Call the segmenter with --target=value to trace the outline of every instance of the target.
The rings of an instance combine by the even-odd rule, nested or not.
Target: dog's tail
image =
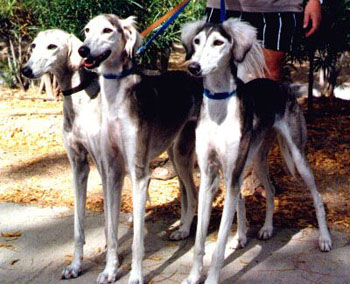
[[[263,49],[260,41],[256,40],[253,44],[242,62],[238,64],[238,77],[245,82],[247,82],[253,79],[260,78],[264,78],[266,73],[269,71],[266,65],[265,58],[263,53]]]
[[[294,178],[298,180],[296,176],[296,170],[294,162],[289,149],[288,145],[287,145],[285,140],[281,135],[277,135],[278,141],[280,148],[280,150],[286,165],[289,172]]]

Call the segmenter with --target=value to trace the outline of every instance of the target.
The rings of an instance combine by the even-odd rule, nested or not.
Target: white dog
[[[88,153],[93,158],[99,170],[100,168],[100,129],[101,121],[99,87],[97,74],[83,69],[79,69],[82,63],[82,59],[78,53],[78,49],[82,43],[78,38],[61,30],[53,29],[40,32],[31,44],[31,55],[28,61],[22,69],[22,73],[29,78],[36,79],[47,73],[54,74],[58,80],[59,86],[64,96],[63,109],[63,137],[64,143],[73,172],[75,192],[74,227],[74,236],[75,244],[74,257],[71,265],[65,268],[62,274],[62,278],[74,278],[78,276],[82,269],[83,253],[83,247],[85,243],[84,226],[86,199],[87,183],[89,172]]]
[[[117,277],[118,258],[117,256],[118,244],[117,240],[120,203],[120,194],[126,169],[128,170],[133,184],[133,211],[134,231],[132,268],[129,283],[143,283],[143,273],[142,262],[144,254],[144,219],[147,188],[150,180],[149,169],[150,161],[165,150],[169,149],[169,153],[181,181],[181,221],[179,230],[172,234],[170,238],[178,240],[188,236],[196,207],[196,189],[193,181],[192,170],[194,147],[194,134],[201,100],[202,88],[202,83],[183,72],[171,72],[158,76],[146,76],[135,71],[132,58],[141,43],[141,39],[134,25],[134,17],[123,20],[114,15],[101,15],[92,19],[84,28],[86,38],[83,45],[79,50],[80,55],[85,58],[84,65],[88,68],[99,68],[102,102],[102,121],[101,130],[102,168],[106,175],[106,213],[108,225],[106,229],[107,243],[107,261],[105,270],[98,276],[98,283],[105,283],[115,281]]]
[[[308,164],[304,151],[306,140],[306,128],[303,114],[296,100],[287,87],[267,79],[257,79],[245,84],[237,78],[237,66],[244,61],[247,54],[257,42],[255,29],[246,23],[231,19],[219,25],[207,24],[201,21],[186,25],[182,32],[182,38],[190,59],[189,70],[194,76],[203,77],[204,87],[204,97],[196,132],[196,149],[201,175],[201,181],[199,193],[198,225],[197,227],[193,266],[189,276],[183,283],[199,283],[202,270],[206,239],[213,197],[218,185],[220,168],[225,178],[226,194],[223,214],[220,225],[217,244],[205,283],[219,283],[219,275],[224,262],[224,254],[228,236],[239,199],[243,169],[253,160],[253,166],[267,193],[267,214],[265,224],[259,234],[264,238],[271,237],[273,229],[272,223],[274,191],[268,176],[267,155],[276,132],[279,136],[283,154],[291,173],[296,168],[310,190],[314,201],[320,231],[319,246],[322,251],[331,251],[332,243],[326,223],[323,201],[317,190],[312,172]],[[238,206],[238,222],[245,222],[244,203]],[[238,239],[245,241],[245,231],[238,229]]]

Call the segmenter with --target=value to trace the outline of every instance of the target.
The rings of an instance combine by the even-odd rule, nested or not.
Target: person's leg
[[[284,62],[286,57],[285,52],[281,51],[277,51],[269,49],[263,49],[263,50],[267,67],[268,69],[265,73],[266,78],[268,78],[275,81],[281,81],[282,79],[282,75]]]

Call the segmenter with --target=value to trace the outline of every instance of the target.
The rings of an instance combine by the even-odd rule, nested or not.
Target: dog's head
[[[51,29],[39,33],[31,44],[30,47],[30,57],[28,61],[22,69],[22,72],[26,77],[34,79],[40,77],[44,74],[49,72],[55,74],[68,68],[71,70],[76,70],[81,66],[82,60],[78,53],[78,49],[81,44],[81,41],[73,35],[67,33],[61,30],[55,29]]]
[[[142,40],[135,26],[135,17],[129,17],[126,19],[121,19],[114,15],[110,14],[103,14],[94,18],[85,26],[84,31],[86,39],[83,44],[79,49],[79,53],[84,59],[84,66],[90,69],[98,67],[103,63],[110,61],[118,60],[119,62],[123,62],[132,58],[141,44]]]
[[[181,37],[186,50],[186,57],[190,62],[188,68],[191,74],[195,76],[204,76],[216,71],[220,68],[224,68],[232,64],[236,65],[241,63],[246,59],[246,55],[257,42],[256,29],[250,25],[237,19],[230,19],[220,24],[208,24],[203,21],[199,21],[187,24],[183,27]]]

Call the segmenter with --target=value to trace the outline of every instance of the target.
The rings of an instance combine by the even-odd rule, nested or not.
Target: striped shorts
[[[303,34],[302,29],[303,13],[288,12],[274,13],[257,13],[233,11],[226,11],[226,17],[228,18],[232,17],[240,19],[249,23],[257,29],[258,33],[258,38],[263,44],[264,48],[284,52],[293,51],[295,47],[299,44]],[[220,23],[220,9],[206,8],[207,22],[216,23]]]

